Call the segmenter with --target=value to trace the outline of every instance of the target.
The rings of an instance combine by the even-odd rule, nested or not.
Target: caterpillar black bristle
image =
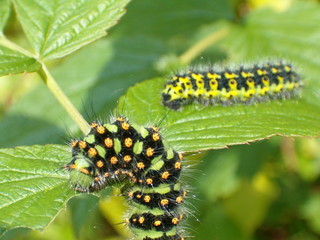
[[[126,184],[123,190],[131,209],[127,218],[126,223],[133,233],[136,240],[183,240],[181,225],[184,215],[179,206],[183,203],[186,196],[186,192],[181,185],[180,178],[183,156],[169,146],[162,137],[157,127],[151,127],[147,128],[132,124],[124,117],[118,117],[114,122],[104,124],[93,122],[89,134],[80,140],[75,140],[71,141],[72,155],[72,161],[64,167],[69,170],[71,184],[78,192],[95,192],[117,183],[127,183],[129,181],[131,186],[128,188]]]
[[[174,75],[171,78],[166,84],[162,94],[162,101],[165,106],[174,110],[179,110],[185,105],[194,101],[199,102],[205,105],[213,104],[219,104],[228,105],[239,102],[246,103],[265,101],[271,99],[283,99],[297,96],[297,91],[303,84],[301,81],[300,76],[296,73],[291,64],[281,63],[267,63],[260,65],[256,65],[249,67],[241,67],[231,70],[229,69],[217,70],[213,68],[204,70],[191,70]]]

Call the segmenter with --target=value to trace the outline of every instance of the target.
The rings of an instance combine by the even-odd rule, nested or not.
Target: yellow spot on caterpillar
[[[87,143],[84,141],[79,141],[79,147],[83,149],[87,147]]]
[[[139,162],[138,164],[137,162],[137,166],[140,170],[141,169],[145,168],[145,164],[143,162]]]
[[[94,148],[90,148],[89,147],[88,154],[92,156],[96,156],[98,153],[96,149]]]
[[[162,199],[161,202],[160,202],[162,206],[164,206],[169,204],[169,200],[167,199]]]
[[[191,75],[193,79],[197,80],[198,81],[203,81],[203,75],[201,74],[192,73]]]
[[[136,198],[140,199],[142,197],[139,193],[138,195],[137,193]]]
[[[182,160],[183,160],[183,154],[182,153],[178,153],[179,159]]]
[[[106,131],[105,127],[104,127],[100,125],[99,126],[98,125],[96,129],[99,134],[104,134]]]
[[[133,144],[133,140],[130,138],[125,138],[124,143],[125,146],[129,148],[130,146],[131,148]]]
[[[230,89],[229,92],[227,92],[225,96],[227,97],[225,98],[231,99],[229,98],[235,97],[239,95],[239,91],[237,89],[237,81],[234,79],[230,79],[229,81],[229,85]]]
[[[257,72],[257,73],[259,76],[268,74],[269,73],[265,70],[258,69]]]
[[[269,86],[270,80],[268,76],[263,76],[262,78],[262,82],[265,86]]]
[[[158,220],[154,222],[154,226],[159,226],[163,223],[159,220]]]
[[[124,161],[128,163],[129,162],[133,159],[132,158],[130,155],[125,155],[123,159],[124,159]]]
[[[112,164],[117,164],[118,160],[117,157],[114,156],[110,158],[111,165]]]
[[[161,178],[166,179],[170,176],[170,173],[167,171],[166,171],[162,173]]]
[[[103,161],[99,160],[100,161],[97,161],[96,165],[98,168],[102,168],[104,165]]]
[[[151,197],[148,195],[147,194],[144,198],[144,202],[149,203],[151,201]]]
[[[101,180],[100,179],[99,177],[95,177],[94,180],[95,181],[97,182]]]
[[[110,176],[108,172],[107,171],[104,175],[104,177],[108,178]]]
[[[290,72],[291,71],[291,67],[287,65],[286,66],[285,64],[284,69],[286,72]]]
[[[241,72],[241,76],[244,78],[247,78],[254,77],[254,74],[250,72]]]
[[[247,84],[249,88],[254,88],[255,85],[254,80],[255,79],[249,78],[248,78],[246,82],[246,84]]]
[[[207,77],[210,79],[216,80],[217,79],[221,79],[221,75],[220,75],[216,73],[207,73]]]
[[[90,124],[91,129],[92,128],[95,128],[98,124],[94,122]]]
[[[275,74],[279,72],[279,70],[278,69],[273,67],[272,69],[271,67],[271,72]]]
[[[237,78],[240,76],[234,73],[227,73],[227,72],[224,74],[227,79],[232,79]]]
[[[131,191],[129,192],[128,193],[128,197],[131,198],[133,197],[133,192]]]
[[[154,149],[150,147],[148,149],[147,147],[146,154],[148,157],[152,157],[154,153]]]
[[[279,84],[282,84],[284,82],[284,78],[280,76],[277,77],[277,78],[279,82]]]
[[[113,147],[113,140],[110,138],[106,138],[104,141],[106,147],[111,148]]]

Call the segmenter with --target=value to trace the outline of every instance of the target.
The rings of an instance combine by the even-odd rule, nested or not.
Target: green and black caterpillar
[[[123,191],[131,208],[128,218],[126,219],[126,223],[135,236],[135,240],[183,240],[183,231],[180,223],[184,217],[180,207],[186,196],[186,191],[182,188],[179,180],[182,167],[183,156],[169,146],[167,142],[163,139],[157,127],[144,127],[129,123],[127,119],[123,117],[118,117],[114,122],[104,124],[97,122],[92,122],[89,134],[80,140],[72,140],[70,144],[72,148],[72,161],[64,167],[70,171],[70,180],[73,187],[80,192],[95,192],[117,183],[123,183],[130,186]]]
[[[190,102],[196,101],[206,105],[213,104],[219,104],[228,105],[239,102],[246,103],[265,101],[271,99],[284,99],[293,97],[297,95],[297,90],[303,85],[299,76],[293,69],[292,64],[278,63],[268,63],[246,67],[240,67],[236,69],[226,69],[218,70],[213,68],[202,70],[191,70],[177,74],[172,76],[170,80],[166,83],[165,88],[162,92],[162,101],[165,106],[174,110],[179,110],[184,105]]]

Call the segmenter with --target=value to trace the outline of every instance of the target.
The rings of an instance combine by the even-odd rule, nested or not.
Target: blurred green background
[[[110,32],[108,36],[66,58],[49,62],[49,67],[62,89],[87,119],[107,118],[116,105],[119,97],[133,84],[153,77],[164,76],[171,70],[183,63],[247,62],[264,59],[283,57],[293,62],[300,68],[308,89],[319,89],[320,43],[320,1],[258,0],[245,1],[205,0],[196,1],[170,0],[136,0],[129,4],[126,14]],[[184,180],[190,189],[189,199],[186,211],[190,213],[186,223],[187,234],[197,240],[271,239],[276,240],[307,240],[320,239],[320,162],[319,139],[292,139],[276,137],[252,144],[188,155],[185,160],[191,165],[186,171]],[[24,75],[3,77],[0,82],[0,146],[7,147],[26,145],[56,143],[64,144],[73,135],[79,131],[70,118],[34,73]],[[119,196],[107,197],[112,189],[108,189],[99,199],[92,195],[81,195],[69,201],[68,207],[41,233],[25,229],[14,229],[5,234],[1,239],[51,240],[64,239],[96,239],[115,240],[125,239],[129,235],[122,222],[125,205]],[[204,39],[224,29],[227,35],[217,41],[212,41],[211,45],[198,55],[185,59],[186,53]],[[11,39],[28,48],[28,44],[13,12],[5,33]]]

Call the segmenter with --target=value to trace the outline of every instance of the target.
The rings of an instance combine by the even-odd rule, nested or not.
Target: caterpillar
[[[183,231],[180,223],[184,217],[180,207],[186,196],[186,192],[182,187],[180,181],[180,175],[182,168],[183,155],[171,148],[161,135],[158,127],[144,127],[131,123],[124,117],[120,116],[108,123],[92,122],[89,134],[82,139],[71,141],[72,161],[63,167],[70,172],[70,181],[73,188],[80,192],[95,192],[117,183],[123,183],[124,193],[131,209],[128,217],[125,222],[134,234],[136,240],[183,240],[182,235]]]
[[[303,85],[300,77],[293,68],[291,64],[280,63],[267,63],[260,65],[255,65],[252,67],[240,67],[236,69],[230,69],[226,68],[221,70],[212,68],[205,70],[191,70],[174,75],[171,78],[165,85],[162,95],[162,104],[173,110],[180,110],[182,106],[194,101],[202,103],[205,105],[216,104],[228,105],[239,102],[246,103],[265,101],[271,99],[291,98],[297,96],[297,90]]]

